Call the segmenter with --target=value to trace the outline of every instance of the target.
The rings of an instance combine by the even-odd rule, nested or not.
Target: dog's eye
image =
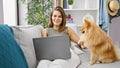
[[[85,34],[83,33],[85,33],[84,28],[81,28],[81,33]]]
[[[82,31],[83,35],[85,32],[86,31]]]

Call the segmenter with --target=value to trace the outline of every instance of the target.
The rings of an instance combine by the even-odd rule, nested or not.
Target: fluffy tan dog
[[[84,46],[88,48],[89,49],[91,54],[90,59],[90,60],[89,64],[91,65],[97,62],[104,63],[112,62],[118,60],[118,57],[116,53],[114,45],[112,41],[109,37],[110,36],[106,36],[108,35],[98,26],[90,19],[88,18],[89,19],[84,19],[84,20],[83,24],[81,28],[82,36],[81,34],[81,39],[84,43]]]

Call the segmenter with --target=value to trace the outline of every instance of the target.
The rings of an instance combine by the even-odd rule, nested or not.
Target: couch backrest
[[[116,17],[112,19],[110,24],[109,27],[109,34],[113,41],[116,45],[120,45],[120,16],[118,17]]]
[[[43,28],[43,27],[39,25],[33,26],[34,25],[29,25],[27,26],[12,26],[12,27],[14,34],[15,37],[18,43],[22,49],[26,58],[29,68],[36,68],[37,62],[34,48],[33,44],[33,40],[32,39],[34,38],[41,37],[41,31]]]

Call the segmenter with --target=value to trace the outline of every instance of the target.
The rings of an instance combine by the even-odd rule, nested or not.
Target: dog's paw
[[[96,64],[97,63],[102,63],[102,61],[101,60],[97,60]]]
[[[94,63],[95,62],[91,61],[90,60],[89,65],[93,65]]]

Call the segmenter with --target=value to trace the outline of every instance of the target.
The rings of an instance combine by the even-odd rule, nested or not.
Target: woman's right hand
[[[80,48],[85,49],[87,47],[84,46],[84,42],[83,41],[79,41]]]

